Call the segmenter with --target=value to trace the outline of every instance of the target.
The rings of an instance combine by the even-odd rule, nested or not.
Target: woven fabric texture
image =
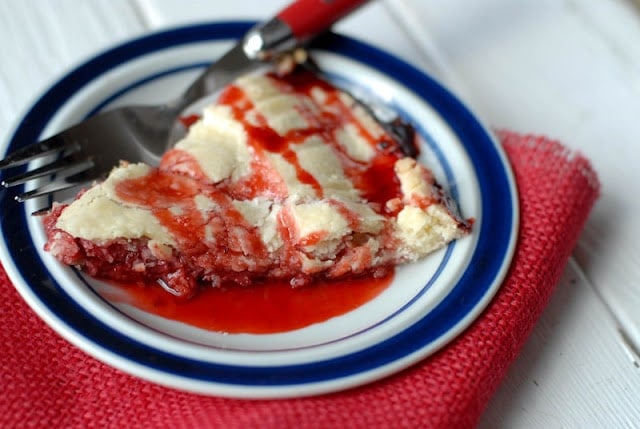
[[[521,223],[515,257],[504,284],[481,317],[461,335],[441,351],[403,372],[369,385],[336,394],[290,400],[246,401],[196,395],[166,388],[130,376],[103,364],[66,342],[41,321],[21,299],[0,266],[0,428],[77,428],[309,428],[466,428],[475,426],[485,406],[518,353],[550,297],[599,192],[598,179],[587,159],[565,149],[560,143],[541,137],[498,132],[513,167],[520,195]]]

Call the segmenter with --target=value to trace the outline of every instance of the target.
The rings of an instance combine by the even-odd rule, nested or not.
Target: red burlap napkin
[[[521,226],[516,254],[506,281],[486,311],[469,329],[441,351],[404,372],[364,387],[329,395],[291,400],[250,401],[201,396],[173,390],[140,380],[100,363],[68,343],[46,326],[25,304],[11,285],[4,271],[0,267],[0,427],[75,428],[209,428],[467,428],[475,425],[488,401],[518,353],[552,293],[599,191],[599,182],[588,161],[557,143],[544,138],[501,132],[500,136],[514,169],[520,194]]]

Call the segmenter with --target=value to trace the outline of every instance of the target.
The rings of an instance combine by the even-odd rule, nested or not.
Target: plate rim
[[[99,360],[132,374],[157,383],[172,387],[201,393],[237,397],[255,397],[259,398],[296,397],[342,390],[382,378],[426,357],[419,348],[382,364],[371,361],[363,370],[345,374],[334,369],[332,378],[316,378],[308,382],[272,384],[247,380],[245,384],[239,382],[227,383],[182,376],[145,365],[121,355],[86,337],[84,333],[78,332],[42,301],[16,264],[3,234],[0,251],[5,269],[16,288],[32,309],[50,326],[70,342]],[[457,137],[461,138],[458,133],[475,131],[468,128],[480,129],[491,142],[507,183],[512,222],[500,267],[493,277],[492,286],[474,304],[468,312],[446,332],[453,333],[446,338],[441,337],[429,343],[434,351],[460,334],[482,312],[499,288],[509,268],[515,249],[519,224],[518,194],[514,175],[505,152],[493,134],[461,101],[425,72],[420,70],[387,52],[347,36],[329,34],[314,44],[315,48],[333,51],[338,45],[343,51],[357,50],[370,59],[365,63],[388,76],[387,67],[401,67],[406,74],[426,80],[430,84],[429,89],[439,91],[439,98],[429,100],[428,104],[440,114],[447,109],[456,109],[466,117],[466,128],[453,130]],[[50,98],[61,97],[60,92],[69,81],[80,78],[88,83],[105,72],[129,59],[139,58],[142,54],[197,42],[231,40],[243,34],[255,22],[243,21],[215,21],[208,23],[182,26],[150,33],[117,45],[84,62],[54,82],[48,90],[34,102],[25,115],[20,117],[6,145],[6,151],[17,141],[25,140],[24,136],[29,130],[27,125],[32,117],[42,115],[39,111]],[[129,52],[127,58],[118,60],[116,64],[109,63],[108,59],[124,50]],[[42,121],[46,124],[57,109],[44,108],[50,114]],[[108,63],[112,65],[95,74],[94,68]],[[189,363],[191,373],[198,370],[196,363]],[[6,214],[0,217],[4,231]],[[301,371],[300,365],[293,365],[299,368],[288,368],[293,371]],[[42,129],[35,135],[30,140],[36,139]],[[470,158],[469,148],[465,145],[465,149]],[[346,54],[353,61],[362,62]],[[420,91],[417,96],[426,99]],[[322,361],[316,369],[322,369]],[[419,329],[413,324],[411,329]],[[126,336],[114,331],[116,335]]]

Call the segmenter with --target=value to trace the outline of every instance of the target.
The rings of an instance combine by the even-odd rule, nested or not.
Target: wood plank
[[[570,141],[591,156],[605,156],[599,164],[627,166],[620,153],[609,155],[598,149],[610,139],[606,132],[591,137],[585,129],[571,129],[595,116],[596,123],[603,127],[612,113],[624,133],[613,134],[618,138],[627,138],[613,146],[620,152],[635,134],[635,128],[628,128],[629,113],[612,109],[617,103],[592,107],[579,95],[585,89],[576,83],[563,90],[571,74],[556,75],[544,67],[546,59],[561,60],[582,37],[591,37],[577,31],[584,25],[568,12],[557,17],[558,7],[575,7],[576,2],[487,0],[481,4],[485,11],[463,0],[389,0],[364,11],[341,31],[363,38],[425,68],[450,70],[449,82],[462,82],[473,91],[460,90],[491,124],[529,131],[545,132]],[[615,178],[610,185],[612,171],[607,170],[605,189],[609,196],[598,205],[596,223],[592,217],[576,257],[595,285],[595,292],[577,266],[568,268],[555,296],[529,341],[483,418],[482,427],[633,427],[638,418],[638,370],[617,331],[618,326],[598,297],[602,294],[621,320],[619,308],[631,308],[637,283],[637,254],[632,246],[633,229],[625,231],[637,202],[629,202]],[[107,46],[150,29],[220,17],[260,18],[285,1],[244,1],[236,5],[208,0],[187,2],[180,0],[119,0],[82,2],[63,0],[48,3],[35,0],[0,2],[0,44],[3,54],[3,66],[0,70],[0,125],[3,139],[10,125],[47,85],[70,67]],[[532,51],[533,59],[521,53],[510,54],[538,38],[537,23],[569,29],[569,40],[549,51]],[[581,59],[611,51],[603,46],[633,35],[600,20],[596,9],[590,9],[596,16],[586,15],[606,37],[593,35],[592,46],[576,55]],[[530,66],[543,73],[529,90],[520,89],[511,94],[490,90],[498,76],[517,83]],[[621,68],[587,70],[590,77],[611,73],[628,83],[636,55],[622,52]],[[403,4],[424,34],[400,32],[396,14],[384,14]],[[603,254],[614,241],[602,243],[603,230],[622,244],[633,254],[620,260]],[[542,33],[546,45],[565,35],[560,29]],[[525,33],[515,40],[505,40],[504,25]],[[591,4],[623,7],[621,2],[602,0]],[[568,109],[554,116],[552,100]],[[521,102],[520,110],[511,113],[514,94]],[[618,103],[624,107],[640,85]],[[441,61],[431,59],[434,50],[442,54]],[[629,323],[639,323],[628,310]],[[506,68],[496,75],[489,72],[498,67]],[[590,114],[579,120],[577,112],[586,112]],[[630,304],[621,291],[628,288]],[[470,42],[467,33],[479,38]],[[610,213],[627,209],[629,214]],[[487,50],[467,53],[470,48]],[[508,15],[512,21],[499,21]],[[508,58],[497,55],[501,49]],[[634,154],[627,154],[631,164]],[[432,42],[431,51],[424,46]],[[560,64],[568,67],[566,58]],[[534,91],[543,91],[535,98]],[[569,108],[576,104],[576,112]]]
[[[637,165],[638,156],[629,152],[640,129],[635,119],[639,110],[638,92],[639,49],[627,49],[629,40],[639,40],[637,14],[622,2],[565,3],[542,1],[487,1],[477,5],[455,0],[427,2],[404,0],[396,10],[415,37],[426,41],[425,48],[439,66],[441,75],[491,125],[550,135],[587,154],[594,162],[604,186],[604,193],[582,236],[572,265],[568,268],[555,296],[483,417],[481,427],[492,428],[536,427],[633,427],[640,419],[638,415],[638,328],[640,324],[638,279],[640,250],[635,240],[639,235],[633,214],[639,204],[626,198],[629,185],[640,181]]]
[[[593,427],[630,428],[640,421],[640,389],[637,370],[625,346],[611,334],[617,330],[616,322],[602,305],[597,295],[575,261],[568,266],[549,305],[545,310],[519,357],[511,368],[504,382],[490,403],[480,424],[480,428],[582,428]]]
[[[408,29],[418,31],[420,39],[429,40],[431,49],[447,67],[448,80],[489,125],[526,132],[546,134],[587,155],[592,161],[603,184],[603,193],[590,218],[575,254],[576,259],[612,311],[630,339],[640,350],[640,241],[640,227],[635,214],[640,211],[640,200],[629,193],[635,184],[640,183],[640,151],[633,149],[638,145],[640,101],[640,45],[629,41],[640,40],[640,15],[631,2],[608,0],[593,2],[558,2],[554,0],[491,0],[471,4],[463,0],[436,0],[428,2],[417,0],[403,0],[399,3],[408,11],[405,16],[420,24]]]
[[[143,33],[145,28],[138,15],[128,0],[78,2],[74,0],[60,0],[49,2],[34,0],[15,1],[0,1],[0,34],[2,38],[2,65],[0,71],[0,135],[3,141],[7,139],[13,124],[43,91],[71,68],[102,50],[128,38]]]

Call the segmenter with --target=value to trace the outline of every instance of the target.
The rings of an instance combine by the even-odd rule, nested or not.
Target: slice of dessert
[[[346,94],[308,71],[298,69],[286,75],[254,75],[242,77],[225,89],[215,104],[206,108],[185,137],[164,155],[158,167],[122,162],[106,180],[79,194],[71,204],[56,204],[44,219],[48,240],[44,247],[62,262],[77,267],[92,276],[130,283],[157,283],[175,295],[191,296],[201,287],[233,282],[245,285],[264,279],[288,279],[294,287],[320,277],[329,279],[367,274],[382,275],[390,266],[416,260],[469,232],[471,223],[460,217],[454,204],[426,167],[403,155],[398,143],[365,109]]]

